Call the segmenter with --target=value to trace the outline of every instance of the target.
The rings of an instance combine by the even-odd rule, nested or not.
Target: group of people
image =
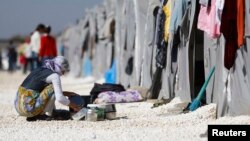
[[[26,73],[28,67],[29,68],[31,72],[32,71],[36,68],[42,65],[43,61],[47,59],[51,59],[57,56],[57,51],[56,42],[55,38],[51,35],[50,34],[51,30],[51,26],[46,26],[43,24],[38,24],[34,32],[31,33],[30,37],[27,37],[27,38],[24,43],[20,45],[19,49],[20,63],[22,67],[23,65],[23,72]]]

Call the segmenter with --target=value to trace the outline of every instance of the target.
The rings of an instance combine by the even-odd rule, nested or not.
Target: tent
[[[179,0],[145,0],[142,2],[139,0],[104,0],[103,5],[99,5],[92,9],[86,10],[85,15],[78,23],[67,28],[59,38],[58,36],[58,41],[63,41],[67,48],[66,55],[75,68],[71,73],[78,77],[81,72],[82,66],[85,59],[90,59],[93,67],[93,76],[98,79],[104,77],[105,73],[111,68],[113,59],[116,65],[116,83],[120,83],[126,87],[139,86],[146,88],[150,91],[149,98],[153,98],[169,100],[175,97],[180,97],[183,102],[191,102],[197,95],[209,73],[210,69],[215,66],[215,72],[210,80],[206,90],[206,94],[202,102],[205,103],[217,103],[217,116],[250,114],[249,106],[250,100],[249,92],[250,80],[250,63],[249,59],[250,35],[250,2],[247,0],[211,0],[211,5],[207,5],[207,1]],[[163,54],[163,59],[165,51],[161,53],[162,45],[166,45],[165,50],[166,50],[165,59],[166,65],[159,66],[159,62],[156,58]],[[236,13],[233,26],[227,26],[232,22],[227,22],[227,17],[232,16],[229,11]],[[201,24],[202,11],[207,13],[204,23],[211,23],[214,27]],[[229,44],[233,41],[241,41],[241,45],[236,47]],[[231,30],[238,36],[229,36]],[[166,10],[167,4],[169,9],[170,14],[166,14]],[[169,28],[167,25],[166,19],[170,19]],[[242,8],[237,10],[237,5]],[[234,25],[239,25],[240,28]]]

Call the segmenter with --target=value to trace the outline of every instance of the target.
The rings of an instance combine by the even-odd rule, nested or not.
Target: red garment
[[[244,43],[244,28],[245,24],[244,26],[245,20],[245,0],[237,0],[237,24],[238,40],[238,47],[240,48]]]
[[[20,55],[19,58],[19,63],[22,65],[26,64],[26,59],[24,55]]]
[[[39,53],[39,57],[56,57],[57,55],[57,51],[55,38],[49,35],[45,35],[41,37],[41,45]]]
[[[227,69],[230,69],[233,65],[235,61],[236,53],[238,47],[237,40],[238,39],[237,32],[237,1],[235,0],[225,0],[225,2],[222,15],[221,30],[225,38],[225,49],[224,60],[224,64]]]

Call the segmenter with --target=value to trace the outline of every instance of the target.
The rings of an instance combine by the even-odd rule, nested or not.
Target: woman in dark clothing
[[[63,92],[62,90],[60,76],[69,71],[69,65],[67,60],[62,56],[58,56],[55,58],[50,60],[46,60],[43,66],[32,71],[26,78],[20,86],[17,93],[15,101],[15,108],[19,115],[27,117],[27,121],[33,119],[42,115],[52,116],[53,109],[55,108],[54,102],[56,100],[60,103],[68,106],[76,111],[80,110],[79,106],[71,102],[67,97],[78,95],[71,92]]]

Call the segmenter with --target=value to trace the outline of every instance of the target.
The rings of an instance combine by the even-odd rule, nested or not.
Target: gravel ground
[[[216,104],[210,104],[202,107],[193,112],[186,113],[182,113],[182,109],[185,107],[186,103],[182,103],[178,98],[173,99],[170,103],[156,108],[152,108],[152,102],[127,103],[125,104],[116,104],[118,120],[109,120],[94,122],[69,120],[67,121],[43,121],[27,122],[25,117],[18,116],[13,106],[13,103],[16,91],[18,87],[25,77],[19,72],[14,73],[0,72],[0,141],[22,140],[31,141],[35,140],[40,141],[48,140],[51,141],[72,141],[76,140],[81,141],[118,141],[116,140],[123,141],[171,141],[175,140],[182,141],[203,141],[207,140],[206,132],[208,124],[250,124],[250,116],[225,117],[217,119],[215,117]],[[94,79],[90,77],[86,79],[80,78],[74,78],[67,76],[69,77],[62,77],[63,90],[73,91],[81,95],[87,95],[93,86]],[[68,109],[68,108],[57,103],[56,104],[59,109]]]

